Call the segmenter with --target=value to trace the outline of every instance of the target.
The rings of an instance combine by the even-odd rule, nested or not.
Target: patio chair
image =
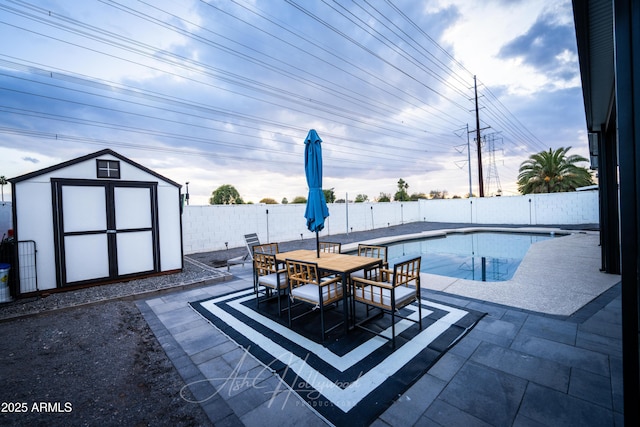
[[[420,271],[421,257],[417,257],[396,264],[393,269],[381,269],[381,279],[386,274],[386,280],[372,280],[364,278],[352,277],[352,295],[355,302],[365,304],[367,308],[367,317],[355,324],[360,328],[390,340],[394,349],[396,344],[396,318],[408,320],[419,324],[419,329],[422,330],[422,319],[420,299]],[[391,314],[391,338],[365,326],[365,324],[378,315],[369,316],[370,308],[379,308],[382,312]],[[418,301],[418,320],[400,314],[400,310],[415,301]]]
[[[333,242],[319,242],[319,248],[320,252],[329,253],[341,253],[341,243]],[[321,271],[321,277],[331,277],[335,275],[328,273],[322,273]]]
[[[358,256],[377,258],[382,260],[382,269],[388,269],[387,252],[387,247],[380,245],[374,245],[358,244]],[[356,277],[369,279],[378,281],[381,280],[386,281],[386,277],[379,278],[379,275],[382,274],[379,267],[378,266],[367,269],[359,270],[351,274],[351,277]]]
[[[341,253],[341,243],[333,242],[319,242],[320,251],[322,252],[329,253]]]
[[[325,329],[325,321],[324,316],[326,307],[342,300],[343,296],[343,289],[340,277],[324,278],[318,274],[318,267],[316,263],[286,259],[289,290],[288,306],[289,324],[291,328],[292,321],[296,320],[318,309],[320,313],[321,341],[324,342],[325,335],[339,325],[335,325],[329,329]],[[311,309],[292,318],[292,304],[297,301],[311,305]]]
[[[226,264],[228,271],[230,270],[230,266],[242,264],[243,266],[247,262],[253,262],[253,246],[261,244],[256,233],[252,233],[250,234],[245,234],[244,237],[246,246],[248,251],[245,255],[229,259]]]
[[[260,301],[261,287],[265,287],[263,291],[266,297],[263,301],[266,301],[276,296],[278,305],[278,316],[282,314],[281,301],[281,296],[288,290],[287,281],[287,272],[286,268],[279,268],[275,253],[264,253],[257,250],[254,254],[254,262],[255,286],[257,306],[259,309]],[[271,294],[275,292],[275,296]]]
[[[257,244],[251,247],[252,253],[251,257],[253,261],[253,279],[254,291],[257,292],[258,288],[257,277],[258,277],[256,265],[255,254],[260,251],[261,253],[274,255],[279,253],[278,243],[268,243],[266,244]]]

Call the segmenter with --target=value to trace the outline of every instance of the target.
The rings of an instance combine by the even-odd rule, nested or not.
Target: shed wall
[[[180,199],[179,188],[171,185],[158,182],[158,206],[159,214],[158,218],[159,226],[159,238],[161,271],[170,271],[182,268],[182,249],[180,219]]]

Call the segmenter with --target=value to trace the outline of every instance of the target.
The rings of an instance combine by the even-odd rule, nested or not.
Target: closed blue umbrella
[[[308,134],[305,141],[305,172],[309,191],[305,214],[307,221],[307,228],[311,231],[316,233],[316,245],[318,259],[320,255],[318,232],[324,228],[324,221],[329,215],[329,213],[322,188],[322,159],[321,140],[316,131],[312,129]]]

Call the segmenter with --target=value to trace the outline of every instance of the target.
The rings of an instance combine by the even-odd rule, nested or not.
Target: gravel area
[[[183,271],[175,274],[163,275],[117,283],[86,288],[63,292],[55,292],[45,293],[41,296],[31,297],[20,299],[7,303],[0,304],[0,321],[27,315],[31,315],[54,310],[100,303],[116,299],[138,299],[159,292],[173,291],[231,277],[224,269],[216,269],[186,257]]]

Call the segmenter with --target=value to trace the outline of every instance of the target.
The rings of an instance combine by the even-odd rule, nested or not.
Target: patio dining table
[[[315,250],[308,250],[302,249],[286,252],[276,253],[276,260],[283,263],[288,259],[316,263],[320,271],[332,274],[340,274],[343,288],[344,324],[346,334],[349,330],[349,306],[348,301],[349,296],[348,287],[350,274],[359,270],[376,266],[382,266],[382,259],[337,253],[330,253],[320,252],[320,258]]]

